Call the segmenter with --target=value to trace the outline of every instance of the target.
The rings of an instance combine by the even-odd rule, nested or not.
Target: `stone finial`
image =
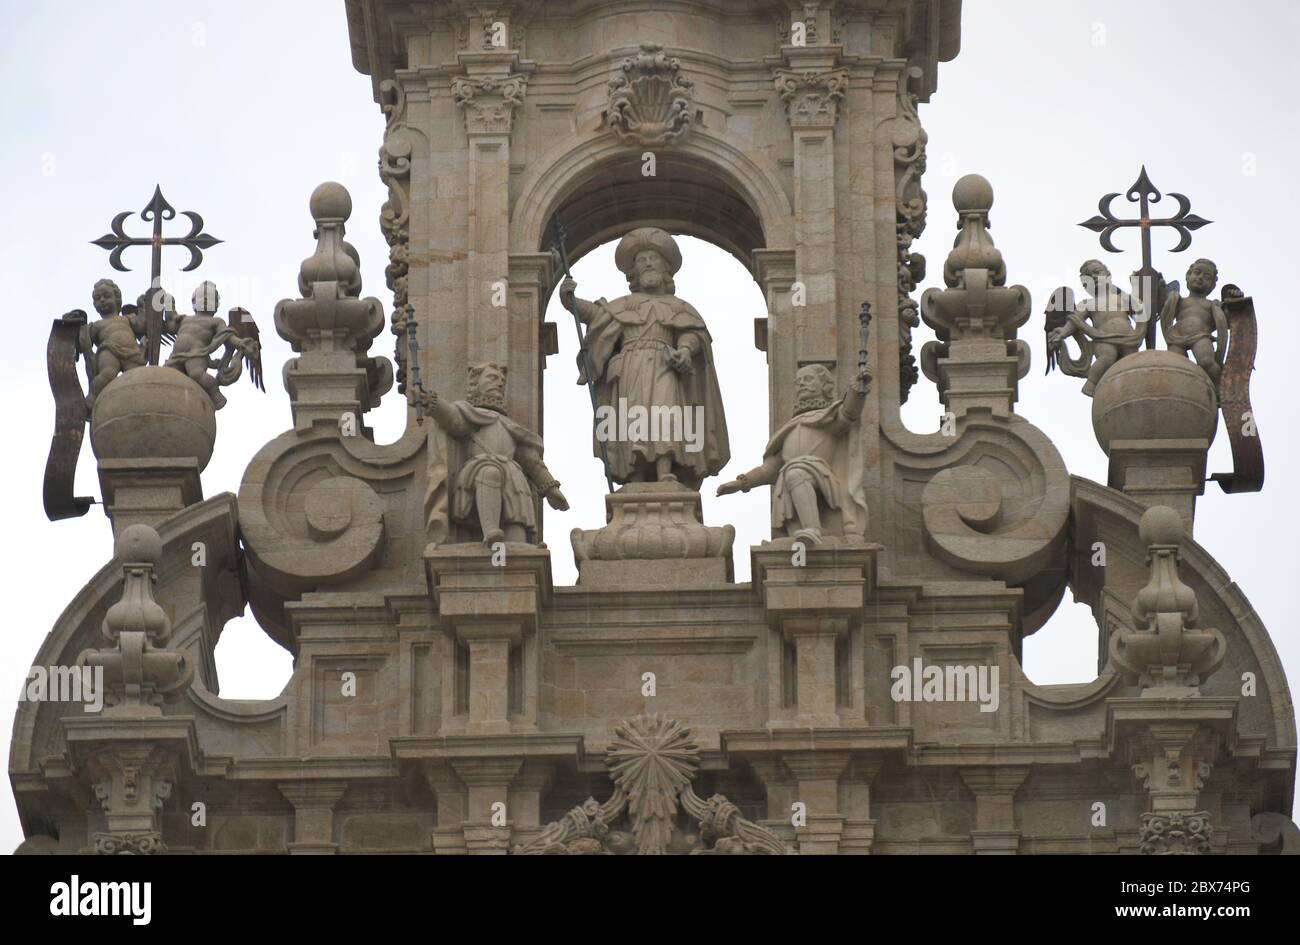
[[[1000,417],[1009,415],[1018,394],[1018,380],[1028,373],[1031,358],[1027,343],[1016,339],[1016,330],[1028,320],[1031,302],[1029,291],[1022,286],[1006,286],[1006,266],[988,231],[994,190],[984,177],[973,174],[961,178],[954,187],[953,203],[958,215],[958,235],[944,266],[945,289],[929,289],[921,296],[921,313],[925,322],[935,330],[938,340],[925,343],[921,352],[921,367],[926,376],[937,383],[945,408],[958,416],[972,409],[987,410]]]
[[[344,226],[353,208],[349,193],[340,183],[328,182],[319,185],[310,196],[310,210],[316,225],[317,251],[302,262],[298,281],[301,299],[279,301],[274,314],[276,329],[302,356],[286,365],[285,384],[292,398],[296,427],[303,429],[319,419],[337,423],[346,414],[356,416],[377,404],[393,383],[392,363],[385,358],[367,356],[371,343],[386,325],[382,305],[376,298],[359,298],[362,285],[357,250],[344,239]]]
[[[108,609],[101,626],[101,633],[110,648],[84,651],[78,659],[78,665],[102,668],[110,714],[159,715],[163,701],[174,701],[190,685],[194,670],[192,659],[185,653],[164,649],[171,636],[172,621],[153,597],[154,572],[161,559],[162,545],[158,532],[146,525],[134,524],[123,529],[117,537],[115,553],[123,568],[124,578],[122,598]]]
[[[990,227],[989,214],[993,201],[993,191],[990,183],[980,175],[970,174],[958,180],[953,191],[953,204],[959,215],[957,239],[945,262],[944,271],[945,284],[951,288],[966,288],[966,272],[973,270],[988,271],[988,285],[1003,286],[1006,280],[1005,264],[988,231]]]
[[[358,297],[361,287],[358,252],[343,239],[345,224],[352,211],[352,201],[349,193],[343,185],[333,182],[326,182],[319,185],[312,193],[309,204],[311,214],[316,223],[314,235],[318,242],[315,253],[303,261],[300,268],[299,287],[304,298],[312,298],[315,285],[334,283],[338,288],[338,297]]]
[[[1142,516],[1139,528],[1140,538],[1146,546],[1151,578],[1135,597],[1132,612],[1135,629],[1122,628],[1111,637],[1109,648],[1113,662],[1127,677],[1135,677],[1145,696],[1180,697],[1199,695],[1199,685],[1222,664],[1226,651],[1225,639],[1218,630],[1195,628],[1199,612],[1194,591],[1182,582],[1178,572],[1181,544],[1185,537],[1184,521],[1175,510],[1166,506],[1152,506]]]

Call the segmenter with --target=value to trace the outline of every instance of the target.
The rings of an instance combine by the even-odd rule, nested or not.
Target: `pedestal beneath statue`
[[[490,550],[478,542],[427,547],[424,556],[429,591],[442,624],[454,643],[442,661],[443,678],[455,681],[444,689],[443,734],[494,735],[537,731],[540,662],[537,641],[538,617],[552,591],[549,550],[529,545],[509,543]]]
[[[710,527],[703,524],[700,493],[678,482],[628,483],[606,498],[608,524],[601,529],[575,529],[570,533],[581,586],[646,590],[696,588],[731,583],[734,579],[732,552],[735,530],[733,526]]]

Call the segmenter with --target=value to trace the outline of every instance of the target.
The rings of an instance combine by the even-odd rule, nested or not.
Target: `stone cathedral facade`
[[[1231,351],[1220,380],[1197,320],[1227,312],[1235,345],[1242,293],[1163,295],[1167,349],[1127,341],[1133,301],[1097,298],[1069,311],[1086,365],[1062,354],[1064,372],[1089,376],[1098,442],[1110,459],[1108,484],[1072,477],[1048,436],[1015,412],[1033,302],[987,230],[993,187],[974,174],[932,207],[922,186],[927,138],[917,114],[960,47],[960,0],[346,0],[353,63],[387,120],[378,165],[390,196],[377,215],[390,249],[385,298],[365,297],[347,227],[374,224],[336,183],[305,191],[300,284],[273,316],[296,355],[282,371],[293,413],[236,483],[200,483],[218,428],[214,391],[182,365],[104,361],[106,327],[85,348],[104,375],[88,420],[117,555],[67,604],[32,665],[103,670],[104,710],[37,699],[19,705],[8,768],[31,852],[522,853],[1292,853],[1296,734],[1291,696],[1273,644],[1242,590],[1192,537],[1209,442],[1230,410]],[[586,419],[545,415],[544,371],[582,372],[597,408],[630,404],[699,425],[700,448],[614,426],[592,444],[611,474],[606,518],[573,530],[577,586],[554,586],[540,507],[605,483],[554,482],[544,462],[546,430]],[[697,311],[672,288],[682,233],[711,241],[742,261],[765,294],[768,314],[737,332],[734,313]],[[1093,608],[1099,671],[1091,683],[1039,687],[1020,670],[1021,645],[1069,594]],[[280,696],[256,703],[221,698],[213,654],[224,623],[246,609],[296,660]],[[711,366],[714,348],[744,343],[767,352],[770,443],[730,441]],[[733,527],[701,518],[700,489],[772,490],[771,541],[735,548]],[[569,261],[614,238],[629,294],[591,301],[566,277]],[[959,226],[938,287],[918,292],[927,262],[910,248],[929,217]],[[945,410],[936,433],[909,432],[899,406],[922,383],[936,384]],[[580,366],[551,359],[562,324],[544,318],[556,291],[586,337]],[[385,397],[408,400],[408,427],[397,443],[376,445],[364,418]],[[938,337],[914,352],[910,331],[923,317]],[[735,556],[750,556],[753,582],[734,582]],[[196,294],[194,319],[216,309]]]

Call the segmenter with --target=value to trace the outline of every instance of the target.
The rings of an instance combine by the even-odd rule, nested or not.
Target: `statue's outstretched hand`
[[[672,351],[669,355],[669,362],[671,367],[679,373],[688,375],[694,373],[693,359],[690,349],[683,346]]]
[[[575,306],[576,281],[570,277],[566,277],[561,283],[559,290],[559,297],[562,304],[568,311],[573,311]]]
[[[716,495],[721,496],[732,494],[743,491],[744,487],[740,481],[733,480],[719,485]]]
[[[567,500],[557,485],[548,490],[545,495],[549,505],[554,509],[558,511],[566,511],[570,508]]]

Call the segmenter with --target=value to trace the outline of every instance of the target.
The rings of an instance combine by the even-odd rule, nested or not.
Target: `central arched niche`
[[[598,162],[561,196],[543,231],[541,250],[554,248],[555,221],[558,217],[566,229],[566,250],[571,264],[597,246],[618,238],[636,226],[658,226],[676,235],[692,235],[724,248],[752,272],[754,250],[765,246],[762,222],[753,208],[736,187],[715,167],[682,152],[649,152],[621,154]],[[651,155],[654,161],[654,174],[645,173]]]

